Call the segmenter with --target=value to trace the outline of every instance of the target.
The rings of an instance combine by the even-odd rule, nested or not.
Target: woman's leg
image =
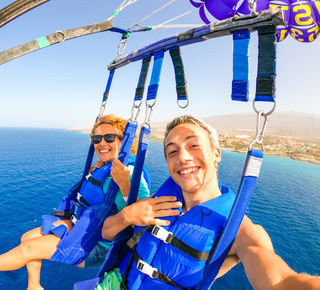
[[[50,259],[54,252],[56,251],[58,243],[60,242],[60,238],[54,235],[42,235],[41,228],[37,228],[28,232],[22,236],[21,243],[19,246],[4,254],[0,255],[0,271],[6,271],[15,270],[27,265],[29,279],[30,285],[29,289],[41,289],[40,282],[41,259]],[[62,220],[54,224],[56,225],[65,224],[70,232],[71,226],[71,222],[68,220]]]

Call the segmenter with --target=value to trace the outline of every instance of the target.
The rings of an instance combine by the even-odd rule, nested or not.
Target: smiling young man
[[[112,240],[118,232],[130,225],[147,227],[143,229],[135,227],[136,238],[132,248],[132,255],[128,255],[121,264],[122,279],[117,269],[118,285],[122,282],[124,289],[180,289],[184,289],[195,286],[202,279],[207,257],[203,258],[199,252],[204,251],[209,252],[222,230],[236,195],[226,186],[218,183],[217,170],[221,157],[218,141],[217,133],[201,120],[188,115],[176,118],[167,125],[164,141],[164,152],[171,177],[159,190],[154,196],[126,207],[117,214],[106,219],[103,227],[102,236],[107,239]],[[256,289],[320,289],[320,278],[295,273],[281,258],[274,253],[272,243],[267,233],[261,226],[253,224],[249,218],[245,216],[231,249],[216,278],[222,276],[241,260],[243,264],[250,283]],[[107,286],[113,273],[111,271],[96,289],[120,289]],[[197,248],[195,253],[190,247]]]

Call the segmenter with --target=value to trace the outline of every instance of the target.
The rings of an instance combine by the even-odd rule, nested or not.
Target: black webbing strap
[[[143,97],[145,86],[146,80],[148,73],[150,63],[151,59],[151,56],[147,56],[149,57],[144,58],[142,62],[142,65],[139,78],[138,84],[136,89],[135,96],[134,100],[141,100]]]
[[[44,3],[50,1],[48,0],[17,0],[0,10],[0,27],[4,26],[4,25],[18,17],[32,9]]]
[[[149,226],[132,236],[132,237],[127,243],[131,250],[135,247],[143,233],[146,231],[151,233],[153,235],[159,239],[163,240],[165,243],[170,244],[182,252],[191,257],[201,261],[205,261],[208,259],[209,255],[210,252],[202,252],[194,248],[183,242],[183,241],[176,237],[171,233],[167,231],[163,228],[158,226]],[[160,238],[158,234],[159,232],[165,230],[166,232],[166,238],[164,239]]]
[[[187,287],[180,286],[180,285],[176,283],[167,276],[156,269],[154,268],[152,268],[152,266],[142,261],[142,260],[135,250],[133,253],[132,261],[133,260],[135,261],[137,265],[137,269],[143,273],[147,274],[148,275],[152,278],[160,280],[165,283],[171,286],[182,289],[187,289]],[[147,268],[152,270],[150,272],[144,269],[146,268]]]
[[[51,214],[51,215],[59,217],[65,217],[70,219],[72,215],[73,214],[65,211],[56,211]]]
[[[87,179],[87,180],[96,186],[100,187],[101,186],[101,182],[95,179],[90,175]]]
[[[276,36],[277,30],[276,26],[270,26],[258,27],[259,41],[258,69],[257,83],[256,90],[256,101],[269,101],[274,102],[275,94],[276,65]]]
[[[76,28],[63,31],[58,31],[50,35],[38,38],[37,39],[20,45],[7,50],[0,53],[0,64],[2,64],[16,58],[39,49],[47,47],[54,44],[63,42],[67,40],[82,36],[104,31],[110,30],[114,28],[114,26],[111,21],[104,21],[104,22]]]
[[[81,202],[87,206],[88,208],[90,205],[82,195],[78,192],[77,195],[77,200]]]
[[[187,100],[188,98],[186,80],[183,62],[182,60],[180,48],[178,46],[178,48],[171,50],[170,49],[170,54],[174,66],[176,83],[176,89],[178,97],[178,100]]]

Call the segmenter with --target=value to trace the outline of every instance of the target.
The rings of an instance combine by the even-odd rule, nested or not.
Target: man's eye
[[[174,150],[169,152],[168,151],[168,156],[171,155],[172,155],[178,151]]]

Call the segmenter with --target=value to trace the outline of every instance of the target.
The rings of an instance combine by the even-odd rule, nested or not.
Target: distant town
[[[300,140],[292,137],[288,137],[266,136],[263,140],[263,147],[266,155],[288,156],[293,159],[303,161],[309,162],[320,165],[320,143],[313,142]],[[224,132],[222,131],[219,135],[219,140],[221,149],[228,149],[234,151],[234,152],[245,153],[248,151],[248,147],[254,139],[254,135],[232,134],[228,132]],[[164,129],[160,128],[153,128],[153,132],[151,140],[161,142],[163,139],[163,133]]]
[[[316,142],[306,141],[295,137],[271,136],[265,136],[263,140],[263,147],[266,155],[286,156],[296,160],[304,161],[320,165],[320,143]],[[226,149],[241,153],[247,153],[248,147],[254,139],[253,134],[238,134],[232,130],[232,134],[227,130],[219,130],[219,141],[221,149]],[[152,127],[151,141],[162,142],[163,138],[164,128],[162,127]],[[92,130],[84,128],[73,128],[68,130],[81,131],[85,133],[89,133]]]

